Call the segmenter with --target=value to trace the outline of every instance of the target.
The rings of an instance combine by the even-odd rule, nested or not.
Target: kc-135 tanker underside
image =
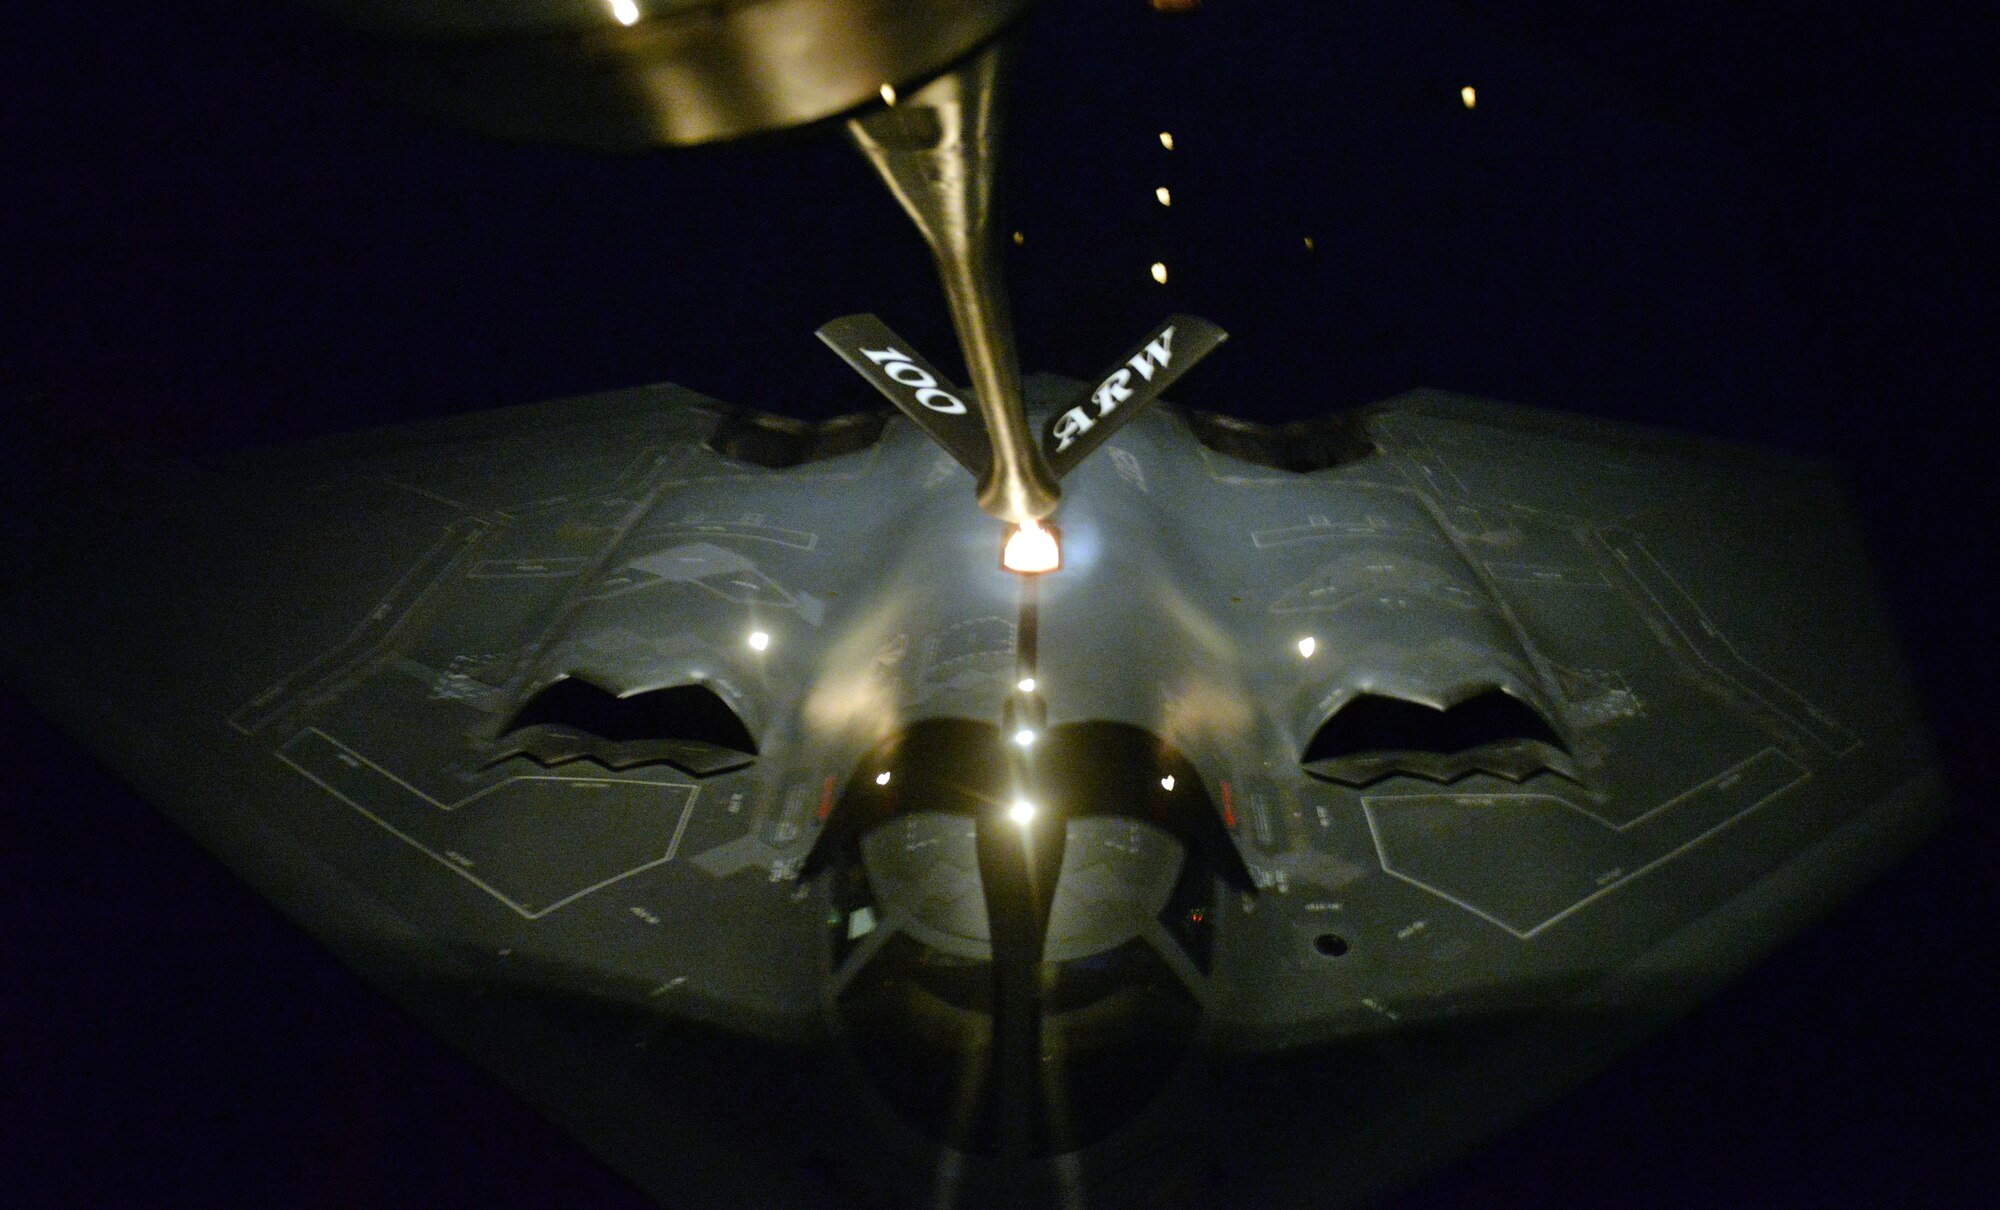
[[[658,386],[328,440],[131,496],[108,542],[58,537],[10,633],[30,695],[300,923],[669,1205],[711,1193],[824,1202],[791,1158],[832,1154],[867,1187],[919,1205],[1118,1204],[1223,1185],[1232,1195],[1358,1200],[1552,1097],[1744,967],[1924,833],[1941,801],[1835,485],[1816,467],[1735,447],[1427,391],[1281,431],[1163,406],[1132,419],[1064,478],[1059,572],[1020,577],[999,566],[999,526],[974,504],[969,471],[889,412],[804,425]],[[937,373],[871,319],[852,318],[825,335],[887,388]],[[1051,437],[1103,384],[1030,378],[1030,413]],[[782,1141],[776,1157],[743,1150],[731,1130]]]

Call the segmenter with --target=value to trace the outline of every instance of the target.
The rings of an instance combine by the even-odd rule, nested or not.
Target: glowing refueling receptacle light
[[[1033,676],[1022,678],[1017,684],[1018,691],[1025,694],[1034,692],[1038,683]]]
[[[1155,189],[1156,200],[1164,207],[1171,206],[1171,193],[1169,188],[1165,186],[1161,186]]]
[[[1035,731],[1029,728],[1021,728],[1014,733],[1013,740],[1019,747],[1027,748],[1033,745],[1037,737]]]
[[[623,26],[633,26],[639,20],[641,15],[636,0],[611,0],[610,5],[612,15]]]
[[[1151,266],[1151,275],[1158,284],[1165,284],[1168,279],[1167,267],[1161,262],[1154,262]]]
[[[1037,814],[1037,809],[1034,804],[1024,799],[1018,799],[1008,809],[1008,818],[1014,823],[1025,828],[1030,824]]]
[[[1170,151],[1174,149],[1174,139],[1171,133],[1162,131],[1159,135],[1159,140],[1163,148]]]
[[[1301,656],[1308,659],[1313,655],[1316,648],[1316,641],[1314,637],[1308,636],[1298,640],[1297,647]]]
[[[767,650],[770,645],[771,637],[767,632],[757,630],[751,632],[747,637],[747,643],[753,650],[761,652]]]
[[[1174,776],[1170,774],[1163,776],[1160,783],[1163,790],[1170,792],[1174,790],[1176,784],[1176,780]]]
[[[1047,573],[1058,569],[1061,563],[1059,541],[1054,529],[1041,524],[1033,518],[1028,518],[1010,533],[1004,543],[1001,563],[1006,570],[1028,575]]]
[[[877,774],[874,780],[875,784],[879,786],[884,786],[890,783],[892,776],[889,771],[884,771]]]
[[[1476,89],[1472,86],[1468,85],[1461,88],[1460,95],[1463,106],[1469,110],[1475,108],[1477,101]]]

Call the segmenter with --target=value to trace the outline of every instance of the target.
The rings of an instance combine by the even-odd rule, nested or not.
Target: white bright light
[[[635,0],[611,0],[610,6],[613,17],[622,25],[631,26],[639,20],[641,15]]]
[[[1017,825],[1024,827],[1030,824],[1037,814],[1037,809],[1034,804],[1025,800],[1016,800],[1009,809],[1008,818]]]
[[[771,641],[771,636],[766,632],[759,630],[750,632],[747,638],[747,643],[753,650],[761,652],[767,650]]]
[[[1026,748],[1032,746],[1037,737],[1035,731],[1029,728],[1023,728],[1014,733],[1013,740],[1019,747]]]
[[[1161,780],[1161,785],[1163,789],[1170,792],[1175,788],[1176,780],[1173,775],[1166,775]]]
[[[1174,147],[1174,140],[1172,134],[1167,132],[1161,132],[1159,135],[1159,140],[1164,149],[1171,151]]]
[[[1158,202],[1163,206],[1171,206],[1171,193],[1168,187],[1164,186],[1156,188],[1155,195]]]
[[[1161,262],[1154,262],[1151,266],[1151,275],[1157,284],[1165,284],[1168,279],[1167,267]]]
[[[1477,100],[1476,90],[1472,85],[1462,87],[1460,94],[1463,106],[1469,110],[1475,108]]]
[[[1037,682],[1034,677],[1027,677],[1020,680],[1017,684],[1017,688],[1020,692],[1025,694],[1034,692],[1036,688]]]
[[[880,87],[879,92],[885,104],[893,107],[897,102],[897,93],[892,84],[885,82]]]
[[[1002,566],[1008,570],[1023,574],[1041,574],[1060,568],[1060,551],[1055,532],[1043,527],[1033,518],[1028,518],[1008,536],[1003,547]]]
[[[888,771],[884,771],[877,774],[874,780],[878,786],[886,786],[891,780],[892,774]]]
[[[1301,656],[1308,659],[1313,655],[1316,648],[1316,641],[1314,637],[1308,636],[1298,640],[1297,647]]]

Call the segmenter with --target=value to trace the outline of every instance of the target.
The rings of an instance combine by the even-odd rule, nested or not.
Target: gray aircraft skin
[[[1559,1095],[1698,1001],[1898,857],[1936,824],[1944,803],[1834,477],[1821,467],[1736,446],[1424,390],[1282,431],[1134,400],[1113,424],[1107,408],[1099,381],[1028,378],[1027,401],[1062,481],[1060,570],[1029,578],[1001,568],[1002,526],[976,505],[973,472],[932,432],[888,412],[807,426],[661,385],[337,438],[143,486],[43,534],[34,593],[10,600],[8,671],[36,703],[311,933],[668,1206],[727,1189],[740,1204],[824,1205],[839,1199],[736,1139],[747,1133],[839,1155],[862,1199],[956,1206],[1200,1203],[1341,1205],[1364,1201]],[[825,336],[859,367],[888,330],[852,319]],[[1102,426],[1080,455],[1055,448],[1077,407]]]

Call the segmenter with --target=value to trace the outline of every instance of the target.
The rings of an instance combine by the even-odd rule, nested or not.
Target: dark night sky
[[[1991,14],[1821,4],[1211,0],[1195,15],[1161,18],[1137,0],[1049,3],[1023,32],[1007,147],[1008,270],[1025,366],[1084,377],[1171,309],[1214,318],[1234,339],[1174,393],[1183,403],[1258,419],[1298,418],[1426,385],[1743,439],[1831,458],[1844,466],[1963,811],[1940,838],[1725,996],[1547,1115],[1396,1205],[1955,1205],[1994,1183],[1990,965],[1993,622],[1968,580],[1991,557],[1990,446],[1978,441],[1992,268]],[[943,365],[956,358],[927,253],[834,127],[723,148],[626,158],[486,142],[383,107],[318,56],[313,29],[274,4],[107,0],[11,17],[0,77],[0,455],[10,527],[33,515],[26,465],[68,449],[213,451],[663,379],[772,411],[824,416],[877,405],[810,333],[831,316],[873,309]],[[635,1207],[644,1200],[421,1033],[46,727],[9,702],[5,717],[34,764],[0,796],[0,901],[12,909],[0,970],[0,1184],[13,1204],[114,1206],[189,1196],[213,1207]]]

